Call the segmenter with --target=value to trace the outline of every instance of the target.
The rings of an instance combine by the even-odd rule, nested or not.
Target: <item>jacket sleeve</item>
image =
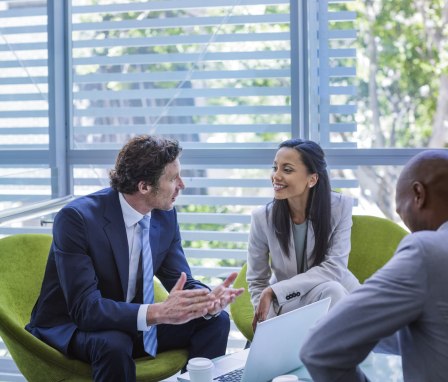
[[[64,295],[70,317],[80,330],[93,331],[114,329],[126,331],[132,333],[137,333],[137,315],[139,304],[132,304],[103,298],[98,287],[98,280],[95,269],[95,265],[89,253],[89,237],[83,217],[79,211],[72,207],[66,207],[61,210],[55,218],[53,232],[53,247],[55,255],[55,262],[60,284]]]
[[[340,195],[336,195],[339,201],[332,206],[332,230],[330,238],[330,246],[324,259],[321,264],[312,267],[305,272],[297,275],[289,279],[281,281],[272,285],[273,290],[280,305],[287,302],[286,297],[293,292],[299,297],[304,295],[317,285],[327,281],[334,281],[341,282],[342,278],[347,274],[348,259],[351,246],[350,242],[352,222],[352,199]]]
[[[253,306],[256,308],[258,305],[261,293],[270,284],[271,270],[269,262],[269,251],[268,242],[265,229],[264,230],[265,222],[264,215],[262,209],[257,209],[252,213],[252,217],[250,229],[248,247],[247,270],[246,278],[248,283],[248,288]]]
[[[179,227],[177,220],[177,214],[174,208],[172,212],[174,219],[171,220],[172,228],[174,235],[168,250],[164,255],[164,259],[159,269],[157,270],[156,275],[167,290],[170,291],[178,280],[182,272],[186,272],[187,280],[184,289],[192,289],[205,288],[210,290],[210,288],[204,284],[193,278],[190,267],[185,256],[181,243],[181,239]]]
[[[395,256],[359,288],[340,302],[328,313],[326,317],[311,330],[303,346],[301,353],[301,358],[315,381],[365,381],[364,376],[359,370],[358,366],[381,339],[390,337],[397,331],[417,319],[423,311],[428,291],[428,271],[420,249],[406,237],[400,245]]]

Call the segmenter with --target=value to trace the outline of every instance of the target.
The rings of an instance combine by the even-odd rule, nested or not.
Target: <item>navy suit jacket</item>
[[[133,335],[137,335],[137,315],[140,304],[126,302],[129,273],[129,251],[124,221],[117,191],[108,188],[77,199],[66,206],[56,215],[53,227],[53,239],[46,267],[40,295],[33,309],[30,322],[26,327],[32,334],[66,354],[71,337],[76,329],[84,331],[119,330],[127,332]],[[183,272],[187,273],[186,289],[207,287],[193,278],[182,248],[176,210],[169,211],[153,210],[151,214],[150,240],[152,252],[154,273],[169,292]]]

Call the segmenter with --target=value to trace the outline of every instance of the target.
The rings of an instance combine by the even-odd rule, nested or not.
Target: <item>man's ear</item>
[[[417,181],[416,181],[412,183],[413,199],[417,207],[420,208],[424,207],[424,206],[426,202],[427,195],[425,187],[421,182]]]
[[[138,189],[140,193],[145,194],[151,192],[152,188],[152,187],[145,182],[144,181],[140,181],[138,184]]]

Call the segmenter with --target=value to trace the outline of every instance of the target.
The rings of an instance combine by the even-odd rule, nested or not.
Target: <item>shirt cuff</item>
[[[212,318],[216,317],[220,315],[221,311],[219,311],[219,312],[213,315],[208,313],[206,315],[202,316],[205,320],[208,320]]]
[[[148,326],[147,323],[146,316],[147,318],[147,312],[150,305],[148,304],[141,304],[138,311],[137,322],[137,330],[140,331],[148,331],[150,330],[152,326]]]

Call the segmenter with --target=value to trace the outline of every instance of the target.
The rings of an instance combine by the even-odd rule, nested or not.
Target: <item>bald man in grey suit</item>
[[[358,366],[373,348],[401,354],[404,380],[417,382],[448,381],[448,151],[427,150],[410,159],[400,176],[397,185],[396,199],[397,213],[413,233],[403,239],[392,259],[354,292],[342,300],[311,332],[301,351],[301,358],[315,382],[326,381],[369,381]]]

